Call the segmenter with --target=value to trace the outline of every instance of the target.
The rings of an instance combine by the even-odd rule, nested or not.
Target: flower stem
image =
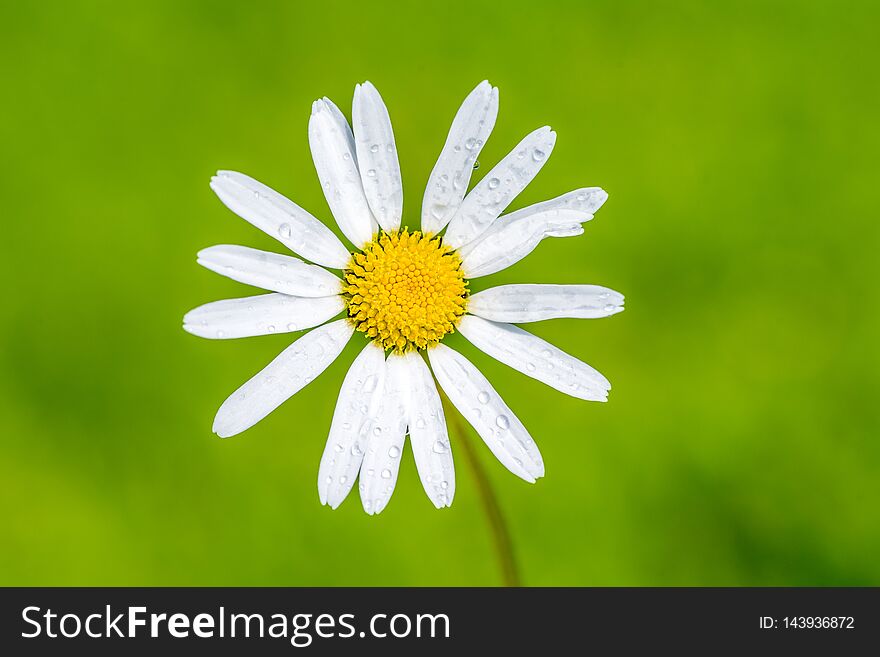
[[[458,437],[456,445],[461,445],[474,477],[493,540],[501,571],[503,585],[509,587],[517,587],[521,585],[510,533],[494,491],[476,452],[461,417],[453,407],[446,395],[441,391],[440,393],[445,409],[447,420]]]

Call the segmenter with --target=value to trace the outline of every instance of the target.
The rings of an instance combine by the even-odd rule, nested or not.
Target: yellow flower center
[[[424,236],[418,231],[410,233],[405,229],[399,232],[381,233],[363,248],[363,252],[354,253],[345,272],[345,293],[349,316],[356,328],[385,349],[394,349],[401,352],[412,349],[425,349],[436,344],[446,335],[453,332],[465,310],[468,294],[467,284],[463,276],[460,257],[438,237]]]

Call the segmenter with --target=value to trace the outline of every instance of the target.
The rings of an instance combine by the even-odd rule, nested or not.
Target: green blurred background
[[[585,185],[602,185],[611,197],[581,238],[545,241],[530,258],[473,286],[515,282],[597,283],[626,293],[627,312],[601,321],[556,320],[530,328],[600,369],[615,385],[607,406],[570,399],[479,354],[456,335],[452,342],[483,369],[536,438],[546,459],[547,476],[532,487],[505,471],[480,443],[478,448],[511,526],[524,581],[529,585],[880,585],[880,347],[878,189],[878,7],[872,2],[616,2],[272,3],[274,2],[110,2],[5,3],[0,13],[2,92],[3,301],[0,316],[0,585],[494,585],[501,581],[473,479],[458,448],[458,490],[451,510],[435,511],[421,490],[408,448],[394,497],[382,516],[367,517],[354,494],[335,513],[317,502],[317,470],[338,389],[360,336],[322,377],[253,429],[226,442],[211,435],[212,416],[225,397],[291,341],[289,334],[229,342],[199,340],[180,330],[183,312],[204,302],[252,292],[195,265],[196,250],[219,242],[283,249],[223,207],[206,184],[216,168],[237,168],[274,187],[327,221],[330,216],[310,160],[306,130],[311,100],[327,94],[348,112],[355,82],[372,79],[390,107],[403,168],[406,220],[414,226],[426,181],[459,102],[484,77],[501,88],[501,111],[475,180],[533,128],[550,123],[560,136],[553,158],[513,208]]]

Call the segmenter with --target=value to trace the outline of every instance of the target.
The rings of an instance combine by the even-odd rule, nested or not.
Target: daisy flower
[[[499,91],[484,80],[467,96],[455,117],[423,196],[420,229],[401,228],[403,194],[397,150],[388,111],[377,89],[368,81],[355,87],[351,127],[338,107],[327,98],[314,101],[309,122],[310,150],[332,216],[353,248],[346,247],[326,225],[284,196],[240,172],[219,171],[209,185],[227,207],[302,258],[231,245],[214,246],[198,252],[198,264],[234,280],[267,290],[268,294],[208,303],[185,314],[184,329],[202,338],[227,339],[310,329],[225,400],[214,419],[213,431],[224,438],[247,430],[321,374],[339,355],[356,332],[368,339],[342,382],[317,478],[320,501],[336,509],[357,480],[364,511],[381,513],[393,493],[407,434],[424,490],[437,509],[451,505],[455,490],[455,473],[444,413],[436,382],[505,468],[530,483],[545,474],[542,457],[530,434],[484,376],[467,358],[442,342],[456,330],[479,349],[503,363],[566,394],[585,400],[606,401],[610,384],[597,370],[516,325],[556,318],[600,318],[622,311],[624,296],[610,289],[591,285],[504,284],[471,295],[468,280],[498,272],[528,255],[544,238],[576,236],[608,197],[599,187],[582,188],[502,216],[502,212],[544,166],[554,147],[557,135],[547,126],[530,133],[466,194],[478,155],[496,123]]]

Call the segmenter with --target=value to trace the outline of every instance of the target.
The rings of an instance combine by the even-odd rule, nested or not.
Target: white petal
[[[384,351],[369,342],[352,364],[343,382],[338,398],[328,438],[319,468],[318,479],[319,496],[322,504],[328,504],[334,509],[339,506],[348,494],[358,474],[369,437],[378,420],[377,416],[384,385],[385,361]]]
[[[286,246],[292,251],[317,264],[341,270],[347,266],[350,255],[342,243],[330,229],[309,213],[282,195],[252,178],[234,171],[218,171],[217,175],[212,177],[210,186],[224,204],[232,211]]]
[[[471,296],[468,302],[468,311],[483,318],[497,322],[521,323],[560,318],[597,318],[606,317],[623,311],[624,296],[608,288],[592,285],[510,284],[487,289]]]
[[[376,88],[368,81],[356,86],[354,95],[352,117],[359,169],[366,198],[373,215],[384,230],[389,232],[399,228],[402,214],[403,194],[399,161],[390,118],[384,102]]]
[[[424,490],[435,507],[439,509],[451,505],[455,490],[455,476],[453,460],[441,401],[429,369],[421,356],[415,352],[411,352],[402,357],[407,367],[409,386],[409,401],[407,413],[410,439],[417,468]]]
[[[592,219],[594,214],[607,198],[607,194],[601,188],[585,188],[568,193],[556,198],[530,206],[501,217],[478,239],[464,246],[460,252],[466,277],[471,278],[487,275],[505,269],[528,255],[546,237],[565,237],[583,234],[581,224]]]
[[[459,325],[459,331],[478,348],[505,364],[562,392],[581,399],[596,401],[606,401],[610,385],[606,378],[593,368],[541,339],[513,325],[492,322],[470,315],[465,315]]]
[[[320,99],[313,103],[309,126],[310,147],[320,182],[329,206],[341,230],[356,247],[360,248],[372,238],[372,227],[373,219],[364,192],[359,173],[351,130],[343,115],[328,99]]]
[[[422,230],[426,233],[437,233],[445,227],[458,209],[467,191],[475,162],[494,126],[498,111],[498,89],[483,80],[465,99],[454,119],[444,146],[427,183],[422,205]]]
[[[446,394],[459,411],[475,429],[498,460],[513,473],[531,483],[544,475],[543,461],[537,446],[519,420],[476,367],[461,354],[441,343],[427,351],[435,376]]]
[[[455,248],[460,247],[474,240],[487,230],[509,204],[532,180],[547,160],[555,144],[557,134],[548,127],[542,127],[526,136],[513,151],[509,154],[484,177],[465,198],[458,211],[452,219],[444,237],[444,242]]]
[[[184,315],[184,330],[200,337],[218,339],[228,339],[305,330],[323,323],[344,310],[345,303],[341,296],[332,296],[311,298],[272,293],[250,297],[217,301],[203,305]]]
[[[336,295],[342,293],[342,281],[336,276],[320,266],[308,264],[296,258],[236,245],[218,245],[201,250],[198,254],[197,262],[208,269],[242,283],[288,295],[304,297],[318,297]]]
[[[364,510],[370,515],[379,513],[385,508],[392,494],[397,480],[407,427],[406,410],[408,403],[408,385],[406,368],[403,359],[393,353],[386,361],[385,383],[378,413],[378,424],[374,426],[369,437],[360,471],[359,489]]]
[[[223,438],[240,433],[257,423],[290,397],[303,388],[328,367],[337,357],[353,334],[353,327],[345,318],[310,331],[293,343],[264,368],[226,399],[219,409],[214,421],[213,431]]]

